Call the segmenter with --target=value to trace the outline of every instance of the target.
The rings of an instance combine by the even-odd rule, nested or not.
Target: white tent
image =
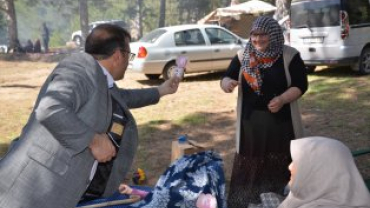
[[[216,23],[220,25],[224,26],[240,36],[246,38],[248,37],[250,27],[255,18],[260,15],[268,14],[272,14],[276,9],[276,7],[268,3],[262,1],[256,0],[250,0],[250,1],[228,7],[216,9],[200,20],[199,19],[198,24],[212,24]]]
[[[262,1],[256,0],[251,0],[246,2],[239,4],[223,8],[218,8],[217,11],[217,15],[220,16],[228,16],[244,14],[251,14],[256,15],[273,12],[276,10],[276,7],[268,3]]]

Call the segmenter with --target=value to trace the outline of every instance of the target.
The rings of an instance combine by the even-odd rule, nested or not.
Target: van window
[[[349,21],[351,25],[361,24],[368,23],[369,25],[370,21],[370,5],[369,1],[361,0],[350,0],[345,2],[345,8],[347,12],[349,17]]]
[[[300,1],[294,2],[293,0],[291,7],[291,28],[305,28],[318,27],[339,26],[340,24],[339,14],[340,10],[340,0],[322,0],[320,1],[304,1],[298,2]]]

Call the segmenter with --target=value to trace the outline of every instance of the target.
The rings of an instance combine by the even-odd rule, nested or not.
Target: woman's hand
[[[284,105],[292,102],[298,99],[302,94],[301,90],[297,87],[290,87],[290,88],[280,95],[275,97],[270,101],[268,105],[268,109],[273,113],[275,113],[279,111]]]
[[[270,101],[268,105],[268,110],[269,108],[270,112],[275,113],[279,111],[283,106],[285,103],[282,97],[283,96],[277,96],[275,97]]]
[[[226,77],[221,80],[221,87],[223,91],[227,93],[231,93],[234,89],[237,85],[238,87],[238,81],[231,79],[227,77]]]

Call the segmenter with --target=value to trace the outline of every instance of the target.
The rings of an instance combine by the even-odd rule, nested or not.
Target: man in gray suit
[[[129,48],[130,35],[123,29],[117,26],[104,24],[97,27],[90,33],[86,40],[85,53],[74,54],[60,62],[47,79],[40,91],[32,113],[17,142],[12,147],[0,162],[0,208],[71,208],[75,206],[86,191],[91,189],[92,181],[98,175],[103,179],[98,190],[102,196],[107,196],[115,192],[129,170],[137,148],[138,133],[136,123],[129,109],[141,107],[157,103],[162,95],[176,93],[180,81],[175,77],[154,88],[131,90],[118,88],[113,81],[123,79],[129,60],[134,57]],[[107,172],[101,171],[98,167],[109,163]]]

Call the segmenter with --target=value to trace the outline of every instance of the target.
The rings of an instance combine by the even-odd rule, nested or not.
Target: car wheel
[[[316,66],[306,66],[306,70],[307,74],[309,74],[314,73],[314,72],[316,68]]]
[[[150,80],[154,80],[159,79],[160,75],[161,74],[145,74],[146,77]]]
[[[77,46],[81,46],[82,40],[83,39],[79,36],[75,36],[73,39],[73,40]]]
[[[163,71],[163,76],[164,80],[166,80],[170,79],[172,75],[174,70],[175,70],[176,66],[175,62],[171,62],[169,63],[168,63],[165,67]]]
[[[365,75],[370,74],[370,48],[365,48],[361,54],[359,61],[359,68],[358,68],[360,76],[361,75]]]

